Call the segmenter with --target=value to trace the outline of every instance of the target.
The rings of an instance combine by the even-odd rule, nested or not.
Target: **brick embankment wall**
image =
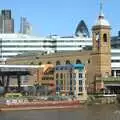
[[[34,110],[37,109],[35,110],[40,109],[50,109],[65,108],[78,108],[80,104],[80,102],[78,101],[53,101],[55,102],[51,101],[46,101],[44,102],[34,102],[26,103],[22,104],[24,103],[20,104],[12,104],[6,105],[0,108],[0,111],[4,111],[15,110]]]

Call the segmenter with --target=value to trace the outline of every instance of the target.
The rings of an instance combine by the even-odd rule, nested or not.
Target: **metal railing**
[[[107,82],[108,81],[112,81],[110,82],[115,81],[116,81],[120,82],[120,76],[116,76],[116,77],[111,76],[109,77],[104,77],[100,78],[102,77],[97,77],[96,80],[99,81],[99,80]]]

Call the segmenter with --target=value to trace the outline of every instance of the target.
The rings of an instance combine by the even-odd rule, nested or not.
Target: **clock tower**
[[[99,89],[103,87],[103,82],[101,78],[104,77],[112,76],[111,75],[111,41],[110,30],[111,30],[109,22],[105,19],[102,8],[103,6],[102,1],[100,4],[100,11],[99,16],[96,23],[92,28],[92,36],[93,46],[91,58],[92,65],[94,69],[93,72],[92,77],[94,80],[96,89]],[[99,80],[97,79],[98,77],[99,79]]]

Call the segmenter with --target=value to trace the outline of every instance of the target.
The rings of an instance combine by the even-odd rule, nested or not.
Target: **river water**
[[[14,111],[4,112],[0,112],[0,120],[120,120],[120,105],[94,105],[90,106],[81,106],[80,108],[74,109],[66,109],[62,110],[64,109],[58,110],[39,110],[23,111]]]

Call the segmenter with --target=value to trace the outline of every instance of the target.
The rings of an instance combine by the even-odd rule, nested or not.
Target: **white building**
[[[86,74],[85,69],[85,65],[81,64],[73,64],[73,69],[74,67],[73,71],[74,77],[73,75],[74,87],[74,95],[79,99],[85,99],[86,101],[87,97],[87,91],[85,85],[86,84],[85,81],[86,81],[85,74]]]
[[[31,54],[33,53],[34,55],[41,52],[42,53],[48,53],[46,54],[62,51],[80,51],[83,49],[91,49],[92,47],[92,38],[81,36],[75,37],[77,36],[71,36],[61,37],[56,35],[52,35],[45,37],[39,37],[22,34],[0,34],[0,57],[1,61],[5,60],[8,58],[14,57],[14,56],[23,54],[26,55]],[[120,64],[120,33],[118,36],[112,37],[111,44],[111,60],[112,64],[111,64],[114,69],[112,72],[112,74],[116,75],[120,75],[120,68],[115,68],[117,67],[115,66]]]
[[[39,37],[33,36],[22,34],[0,34],[0,58],[4,60],[5,59],[13,57],[20,54],[26,53],[28,54],[40,52],[44,52],[49,53],[59,51],[70,51],[81,50],[86,46],[92,46],[92,43],[91,38],[81,37],[63,37],[57,36]]]
[[[83,98],[81,99],[86,99],[87,96],[86,95],[85,80],[86,80],[85,75],[85,65],[83,64],[72,64],[70,65],[58,65],[55,67],[55,71],[54,75],[55,74],[56,87],[56,91],[57,95],[58,93],[62,95],[73,95],[78,99]]]

